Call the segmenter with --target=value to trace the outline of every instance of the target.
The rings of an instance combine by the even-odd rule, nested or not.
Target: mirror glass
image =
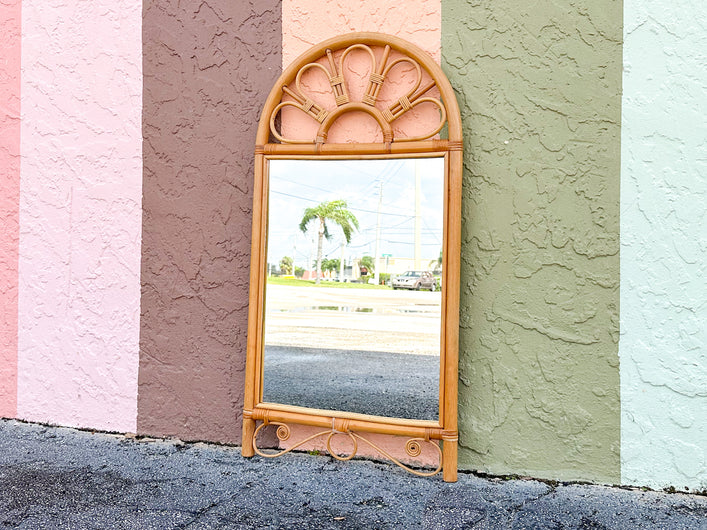
[[[269,160],[269,196],[263,402],[269,402],[390,417],[437,420],[439,409],[440,344],[443,223],[444,158],[423,158],[347,160],[297,160],[281,159]]]

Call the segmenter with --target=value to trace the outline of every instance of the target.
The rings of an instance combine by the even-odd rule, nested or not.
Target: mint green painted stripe
[[[465,128],[465,163],[463,211],[460,383],[460,467],[498,473],[517,473],[549,478],[619,482],[620,419],[618,345],[619,279],[619,204],[622,2],[595,0],[570,4],[553,2],[466,2],[462,0],[442,0],[442,64],[458,94]]]
[[[630,484],[703,490],[707,488],[707,121],[707,72],[704,65],[707,46],[707,13],[702,2],[669,2],[662,0],[626,0],[625,5],[624,89],[622,131],[621,216],[621,328],[622,482]]]

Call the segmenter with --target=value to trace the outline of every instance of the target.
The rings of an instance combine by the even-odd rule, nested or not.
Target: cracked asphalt
[[[0,528],[49,529],[53,528],[168,529],[250,528],[295,529],[415,528],[436,529],[474,528],[485,529],[707,529],[707,496],[678,494],[575,484],[554,485],[532,480],[503,480],[460,473],[458,483],[446,484],[439,476],[432,479],[416,478],[390,464],[360,460],[342,463],[327,456],[289,454],[279,459],[241,458],[239,448],[171,440],[151,440],[0,420]]]

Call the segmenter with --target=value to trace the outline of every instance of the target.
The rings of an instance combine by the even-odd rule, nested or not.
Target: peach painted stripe
[[[429,53],[438,63],[441,59],[441,0],[362,0],[355,2],[339,0],[324,2],[317,0],[283,0],[282,5],[283,27],[283,69],[302,53],[319,42],[345,33],[366,31],[386,33],[408,40]]]
[[[19,219],[20,161],[20,106],[21,30],[21,0],[6,0],[0,3],[0,47],[2,51],[0,57],[0,417],[15,417],[17,410],[17,294],[18,272]]]
[[[140,289],[142,152],[141,145],[142,54],[141,30],[142,2],[138,0],[80,2],[76,0],[24,0],[22,8],[22,161],[20,207],[18,396],[18,416],[28,420],[120,431],[136,430]]]
[[[315,44],[335,36],[356,31],[367,31],[391,34],[410,41],[429,53],[439,63],[441,59],[441,0],[364,0],[357,2],[347,2],[340,0],[325,2],[313,0],[283,0],[282,7],[283,57],[283,69],[289,66],[294,59]],[[282,130],[285,137],[297,138],[299,134],[306,135],[316,131],[316,122],[305,116],[301,116],[296,110],[282,115]],[[343,116],[337,124],[342,126],[341,130],[352,137],[365,138],[374,134],[368,129],[366,121],[356,120],[356,116]],[[410,460],[403,450],[404,444],[399,437],[375,436],[370,437],[384,449],[403,461]],[[303,80],[303,85],[327,108],[327,98],[322,96],[329,88],[325,79]],[[313,433],[312,429],[294,425],[292,429],[292,440],[300,440]],[[425,452],[416,463],[431,465],[436,462],[436,454]],[[359,455],[381,457],[377,452],[364,444],[359,444]],[[321,449],[315,440],[301,449]],[[433,121],[438,119],[437,110],[433,109]],[[365,60],[365,57],[352,57],[353,61]],[[334,135],[330,134],[330,140],[339,142]]]

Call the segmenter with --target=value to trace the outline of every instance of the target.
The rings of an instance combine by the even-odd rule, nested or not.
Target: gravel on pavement
[[[360,460],[341,463],[328,456],[290,453],[278,459],[242,458],[238,447],[98,433],[0,419],[0,528],[193,529],[226,528],[316,529],[397,528],[453,529],[457,528],[582,529],[707,529],[707,496],[678,494],[579,484],[557,484],[531,480],[507,480],[460,473],[457,483],[444,483],[439,475],[431,479],[416,478],[388,463]]]

